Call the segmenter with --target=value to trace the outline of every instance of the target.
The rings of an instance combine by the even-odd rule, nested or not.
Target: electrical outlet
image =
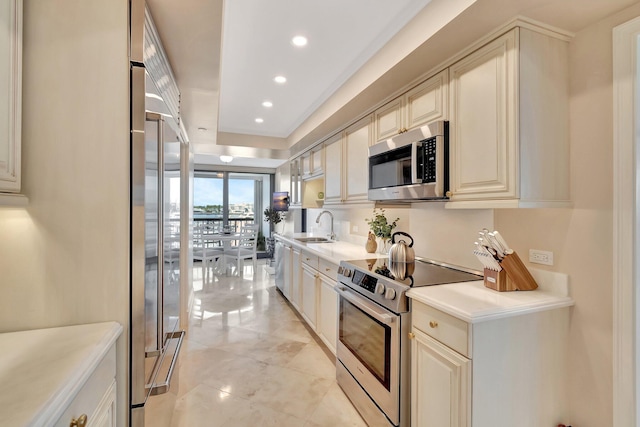
[[[353,225],[352,228],[353,232],[356,233],[359,231],[359,227],[357,225]]]
[[[533,249],[529,249],[529,262],[546,265],[553,265],[554,261],[553,256],[553,252]]]

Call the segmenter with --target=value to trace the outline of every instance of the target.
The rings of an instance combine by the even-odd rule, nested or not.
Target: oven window
[[[391,328],[372,318],[345,299],[340,298],[340,316],[339,339],[381,383],[390,391]]]

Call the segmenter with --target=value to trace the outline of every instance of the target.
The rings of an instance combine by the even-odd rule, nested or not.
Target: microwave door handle
[[[359,309],[380,322],[386,324],[390,324],[394,322],[396,317],[385,312],[373,304],[354,294],[348,291],[348,289],[343,286],[336,286],[335,289],[340,296],[351,303]]]
[[[418,167],[417,161],[418,155],[418,149],[422,149],[423,145],[421,141],[412,143],[411,156],[411,180],[412,184],[417,184],[422,183],[422,178],[417,177]]]

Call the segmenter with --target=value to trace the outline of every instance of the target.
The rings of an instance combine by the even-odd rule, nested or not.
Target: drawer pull
[[[429,324],[430,327],[433,328],[437,328],[438,326],[438,325],[437,321],[430,321]]]
[[[70,423],[70,427],[85,427],[87,423],[87,416],[86,414],[82,414],[81,416],[77,418],[78,419],[73,418]]]
[[[415,334],[411,332],[409,332],[408,335],[409,339],[413,339],[415,338]]]
[[[329,268],[325,268],[325,269],[327,272],[332,270]]]
[[[310,261],[310,258],[306,258],[306,261]]]

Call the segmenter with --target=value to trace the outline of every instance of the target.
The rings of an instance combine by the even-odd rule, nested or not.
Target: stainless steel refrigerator
[[[181,145],[179,121],[174,116],[162,90],[147,70],[143,53],[150,17],[145,17],[144,1],[131,0],[130,94],[131,98],[131,157],[130,184],[131,203],[130,314],[130,426],[143,427],[145,423],[145,406],[151,396],[169,391],[184,333],[180,328],[181,297],[180,293],[181,229],[180,207],[176,207],[174,191],[180,191],[172,180],[181,179],[180,156]]]

